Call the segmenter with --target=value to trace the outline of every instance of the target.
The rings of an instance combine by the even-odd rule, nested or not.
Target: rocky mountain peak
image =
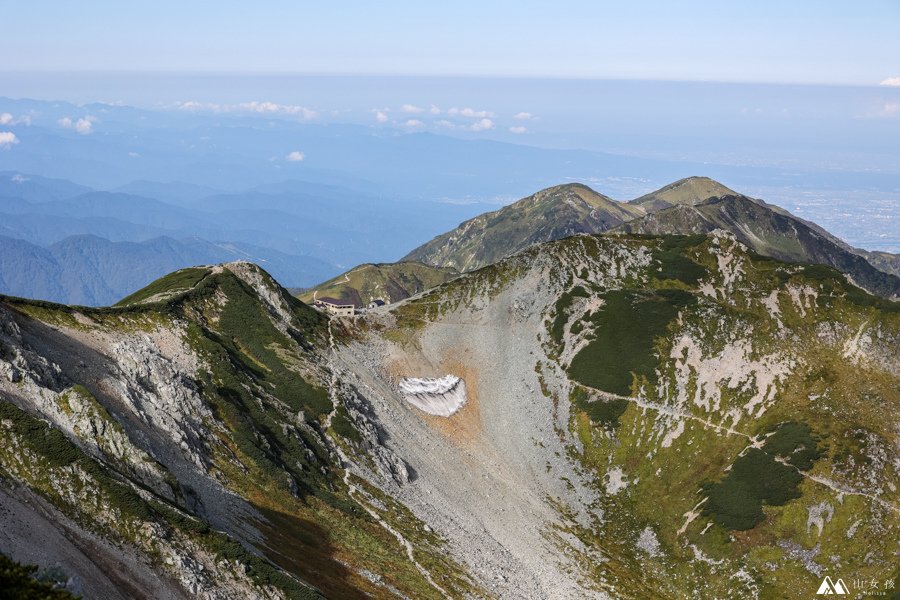
[[[734,191],[720,183],[710,178],[702,176],[691,176],[672,183],[631,201],[630,204],[643,207],[649,212],[654,212],[675,205],[695,205],[714,197],[729,195],[737,195]]]

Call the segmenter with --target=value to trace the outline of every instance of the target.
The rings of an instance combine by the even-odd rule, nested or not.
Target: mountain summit
[[[534,244],[580,233],[627,232],[650,234],[706,234],[718,229],[729,231],[758,254],[781,260],[807,264],[823,264],[838,269],[867,291],[886,298],[900,298],[900,279],[897,275],[898,256],[882,253],[873,253],[853,248],[818,226],[797,217],[781,208],[738,193],[707,177],[688,177],[628,202],[618,202],[579,184],[569,184],[546,189],[503,208],[472,219],[412,251],[405,259],[462,270],[475,270]]]
[[[581,184],[565,184],[543,190],[493,212],[489,212],[464,222],[455,229],[436,238],[411,252],[401,260],[422,262],[434,266],[450,267],[459,270],[475,270],[534,244],[558,239],[579,233],[595,233],[605,231],[644,213],[640,208],[617,202]]]
[[[693,176],[682,179],[650,193],[628,202],[628,204],[642,208],[647,214],[677,205],[695,205],[710,198],[728,195],[733,195],[737,193],[709,177]]]

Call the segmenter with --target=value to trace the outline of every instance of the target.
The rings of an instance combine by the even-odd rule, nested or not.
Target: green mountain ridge
[[[262,270],[248,262],[178,271],[131,295],[118,307],[88,309],[0,296],[0,505],[14,508],[36,533],[19,532],[7,554],[30,556],[29,562],[57,564],[80,580],[78,592],[90,597],[214,597],[355,598],[384,596],[387,588],[415,597],[437,597],[392,533],[417,526],[410,515],[392,531],[378,524],[375,509],[366,510],[378,491],[367,484],[345,482],[336,447],[365,445],[387,477],[406,477],[404,464],[378,445],[376,434],[352,408],[337,407],[328,390],[330,378],[324,359],[329,337],[326,318],[292,297]],[[441,562],[447,588],[470,585],[451,560]],[[438,551],[439,540],[425,536],[417,548],[420,561]],[[55,532],[60,523],[71,523],[64,537],[50,547],[34,546]],[[90,563],[78,558],[80,545],[100,539]],[[361,574],[383,570],[377,584]]]
[[[495,211],[465,222],[453,230],[437,237],[409,253],[404,260],[417,260],[433,266],[447,266],[464,271],[478,269],[535,244],[581,233],[603,233],[609,231],[624,231],[663,234],[707,233],[718,227],[729,231],[762,255],[794,262],[832,266],[847,274],[855,282],[869,291],[887,298],[900,298],[900,257],[886,253],[875,253],[853,248],[813,223],[800,219],[781,208],[734,192],[725,186],[706,177],[688,177],[628,202],[614,201],[580,184],[568,184],[547,189]],[[715,202],[727,197],[729,202]]]
[[[655,235],[672,234],[709,233],[717,229],[731,232],[743,243],[759,254],[789,262],[829,265],[850,276],[856,284],[878,295],[888,298],[900,298],[900,277],[881,271],[861,256],[842,247],[831,236],[783,211],[773,209],[761,202],[739,195],[729,195],[712,198],[692,205],[677,205],[618,226],[612,232],[642,233]]]
[[[548,493],[563,520],[555,548],[543,560],[572,556],[592,593],[618,598],[746,597],[808,598],[819,587],[822,571],[835,567],[893,578],[891,541],[900,524],[890,447],[896,442],[896,419],[900,304],[868,296],[831,267],[790,265],[752,253],[730,234],[718,231],[708,236],[575,236],[530,248],[452,281],[366,321],[364,346],[341,351],[369,388],[378,389],[384,373],[457,374],[475,390],[451,427],[428,421],[429,430],[403,445],[419,473],[463,474],[443,464],[465,463],[473,478],[491,482],[490,498],[479,497],[470,504],[490,535],[515,549],[524,529],[539,527],[533,509],[504,516],[503,503],[521,494],[519,505],[531,506]],[[411,425],[392,412],[383,422],[392,439]],[[570,597],[563,583],[544,572],[557,597]],[[490,457],[486,464],[465,462],[467,451]],[[526,537],[522,543],[539,551],[540,541]],[[438,458],[416,448],[442,448]],[[425,498],[448,488],[437,483]],[[557,452],[575,463],[551,459]]]
[[[457,270],[447,267],[435,267],[416,262],[407,261],[396,263],[363,264],[316,286],[298,293],[297,297],[307,303],[313,303],[316,297],[328,297],[336,299],[345,304],[353,304],[358,307],[366,307],[371,301],[380,300],[386,303],[393,303],[405,299],[450,280],[458,275]]]
[[[900,527],[895,448],[900,384],[900,305],[865,293],[831,267],[790,264],[760,255],[720,228],[707,235],[580,234],[536,245],[375,312],[351,319],[328,318],[293,297],[258,266],[242,262],[176,271],[109,308],[85,308],[0,296],[0,508],[16,517],[6,522],[0,552],[21,563],[58,568],[88,597],[391,598],[550,597],[554,598],[809,597],[830,568],[869,579],[895,577],[893,542]],[[448,418],[423,411],[398,384],[404,378],[439,378],[460,377],[463,406]],[[418,393],[437,405],[449,400],[439,391]]]
[[[454,230],[441,235],[406,255],[402,260],[416,261],[435,266],[443,266],[465,271],[477,269],[533,244],[554,240],[580,233],[595,233],[604,231],[642,214],[641,209],[608,198],[581,184],[566,184],[543,190],[496,211],[484,214],[464,222]]]

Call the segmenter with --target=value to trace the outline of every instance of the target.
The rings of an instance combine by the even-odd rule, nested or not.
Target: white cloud
[[[380,110],[375,110],[375,118],[378,123],[386,123],[389,119],[386,111]]]
[[[182,101],[174,103],[177,109],[195,112],[212,112],[216,113],[249,112],[261,114],[271,114],[295,116],[305,120],[311,120],[318,116],[317,111],[298,105],[292,105],[280,104],[268,101],[254,101],[235,104],[226,104],[208,103],[193,101]]]
[[[90,134],[92,131],[93,123],[96,122],[96,118],[90,115],[75,121],[68,117],[64,117],[58,120],[58,124],[62,127],[67,129],[74,128],[77,133],[84,135]]]
[[[431,115],[437,115],[441,114],[441,109],[435,105],[431,104],[429,111]]]
[[[416,119],[410,119],[403,123],[402,125],[407,128],[411,129],[415,129],[419,128],[424,127],[425,124],[420,120]]]
[[[530,120],[534,119],[534,115],[533,114],[528,112],[523,111],[514,115],[513,118],[517,120]]]
[[[207,103],[203,103],[195,101],[181,101],[176,102],[175,107],[180,110],[193,111],[206,111],[221,112],[221,106],[217,104]]]
[[[418,114],[424,112],[425,109],[412,104],[403,104],[401,107],[401,111],[405,113],[412,114]]]
[[[527,128],[523,126],[513,126],[509,128],[509,132],[516,134],[523,134],[528,132]]]
[[[471,130],[476,132],[494,129],[495,123],[491,120],[486,118],[482,118],[470,126]]]
[[[452,108],[447,111],[448,114],[452,116],[458,116],[470,118],[480,118],[493,117],[494,113],[484,110],[476,110],[468,107],[463,109],[456,108]]]
[[[305,154],[300,151],[293,151],[286,155],[285,160],[289,162],[302,162],[305,158]]]
[[[84,135],[90,134],[92,132],[92,128],[94,119],[91,117],[79,119],[75,124],[74,127],[77,133]]]
[[[19,140],[15,134],[11,132],[0,132],[0,149],[8,150],[14,145],[19,143]]]
[[[900,116],[900,102],[887,102],[882,106],[881,116],[892,117],[896,116]]]
[[[879,85],[889,87],[900,87],[900,77],[890,77],[881,81]]]
[[[443,119],[438,121],[435,124],[439,127],[451,129],[455,128],[458,126],[456,124],[448,120]]]
[[[263,114],[282,114],[294,116],[298,116],[303,119],[308,120],[315,118],[317,115],[316,111],[297,105],[287,105],[270,102],[265,102],[253,101],[242,103],[237,105],[237,109],[240,109]]]
[[[128,156],[134,158],[142,156],[138,153],[133,151],[128,152]]]
[[[6,125],[11,123],[13,119],[13,115],[7,112],[8,113],[4,113],[0,114],[0,125]]]
[[[29,181],[29,179],[20,174],[16,173],[11,179],[12,183],[20,184]]]

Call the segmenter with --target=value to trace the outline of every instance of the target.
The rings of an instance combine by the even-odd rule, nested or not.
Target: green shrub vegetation
[[[298,485],[300,495],[315,494],[332,505],[337,501],[317,465],[330,463],[328,455],[317,439],[304,428],[284,428],[283,402],[293,414],[303,413],[307,421],[315,426],[333,407],[325,389],[308,383],[300,373],[288,366],[299,361],[288,338],[274,326],[265,309],[251,289],[232,273],[223,273],[215,276],[216,287],[227,296],[214,331],[193,322],[188,325],[188,339],[213,370],[200,374],[200,391],[220,421],[224,423],[244,460],[251,461],[261,475],[285,490],[291,486],[286,471]],[[299,321],[315,328],[319,317],[305,314],[314,310],[293,299]]]
[[[555,307],[555,314],[550,333],[554,340],[558,343],[562,343],[565,325],[569,317],[569,311],[576,297],[581,297],[585,298],[589,297],[588,292],[580,285],[574,287],[569,291],[561,295],[557,301]]]
[[[36,566],[19,564],[3,554],[0,554],[0,598],[12,600],[65,600],[77,597],[62,589],[58,589],[50,582],[40,581],[36,578],[38,569]]]
[[[259,585],[274,585],[286,592],[289,598],[308,600],[322,598],[317,592],[281,571],[264,559],[248,551],[240,544],[223,533],[212,530],[207,523],[189,517],[160,501],[149,503],[139,496],[128,483],[121,481],[104,466],[88,456],[75,446],[59,431],[8,402],[0,401],[0,419],[12,423],[13,432],[35,453],[55,467],[75,464],[92,478],[94,492],[101,495],[111,507],[120,511],[125,519],[138,519],[142,521],[161,521],[182,531],[197,539],[220,559],[237,560],[244,565],[249,576]],[[0,562],[0,599],[5,588],[3,578],[8,567],[13,574],[31,568],[10,566]],[[70,598],[70,595],[57,596],[49,595],[18,596],[14,595],[10,598]],[[63,506],[63,511],[71,513],[72,507]]]
[[[801,470],[809,470],[820,456],[817,441],[812,434],[810,428],[807,424],[793,421],[789,421],[780,425],[767,437],[763,448],[768,454],[785,459],[789,463]]]
[[[362,437],[350,420],[345,409],[341,405],[338,409],[332,420],[332,426],[335,432],[341,436],[358,444],[362,442]]]
[[[628,407],[628,400],[622,399],[599,399],[592,397],[583,387],[575,386],[570,394],[570,401],[575,408],[585,413],[592,422],[603,426],[609,429],[615,429],[618,425],[619,419]]]
[[[703,514],[711,517],[718,524],[730,530],[750,530],[764,520],[763,505],[780,506],[801,495],[798,488],[803,478],[798,470],[808,470],[819,456],[817,443],[806,423],[786,422],[780,426],[769,436],[761,449],[751,448],[735,460],[729,472],[721,481],[703,486],[702,490],[708,499],[703,508]],[[784,464],[775,459],[782,459],[789,464]]]
[[[615,428],[618,424],[619,418],[624,412],[628,405],[628,401],[624,399],[614,399],[610,400],[596,400],[592,402],[581,401],[576,403],[577,407],[586,413],[591,420],[608,428]]]
[[[265,309],[253,292],[242,281],[232,274],[222,274],[218,286],[229,298],[220,315],[218,328],[227,344],[230,340],[234,355],[240,359],[246,371],[252,373],[270,385],[275,396],[288,403],[296,410],[304,410],[314,415],[324,415],[331,411],[332,405],[325,390],[309,384],[297,373],[287,368],[279,350],[285,353],[289,352],[291,345],[288,339],[274,326]],[[302,308],[314,312],[307,307]]]
[[[63,467],[74,464],[94,478],[98,485],[97,490],[105,495],[112,506],[123,511],[130,516],[145,519],[150,515],[147,505],[130,486],[113,477],[110,472],[76,446],[58,429],[18,408],[10,402],[0,401],[0,419],[11,423],[12,431],[34,452],[40,456],[52,467]]]
[[[900,302],[873,295],[851,283],[847,279],[841,272],[827,265],[815,264],[801,266],[794,272],[781,268],[776,271],[777,277],[780,284],[784,284],[796,277],[805,283],[812,283],[822,287],[817,302],[820,307],[824,306],[835,298],[842,296],[849,302],[858,306],[869,308],[876,308],[885,312],[900,312]],[[884,273],[885,278],[890,277]]]
[[[675,236],[664,236],[661,240],[659,246],[653,251],[653,258],[659,265],[655,274],[658,279],[672,279],[681,281],[686,284],[693,285],[708,273],[706,268],[685,255],[685,250],[695,247],[705,241],[706,235],[698,234],[699,235]]]
[[[8,420],[12,425],[13,432],[21,439],[26,441],[36,452],[44,457],[51,466],[59,467],[66,466],[74,462],[81,456],[81,452],[71,443],[61,431],[50,426],[50,424],[29,415],[11,403],[3,400],[0,404],[0,420]]]
[[[694,296],[685,291],[673,289],[664,289],[646,292],[639,292],[627,290],[612,290],[603,296],[605,303],[601,310],[589,318],[594,324],[595,337],[574,357],[569,368],[569,374],[571,378],[587,386],[620,395],[630,395],[633,375],[644,376],[655,382],[655,370],[658,361],[654,351],[655,339],[664,334],[669,322],[674,319],[680,309],[695,302]]]

